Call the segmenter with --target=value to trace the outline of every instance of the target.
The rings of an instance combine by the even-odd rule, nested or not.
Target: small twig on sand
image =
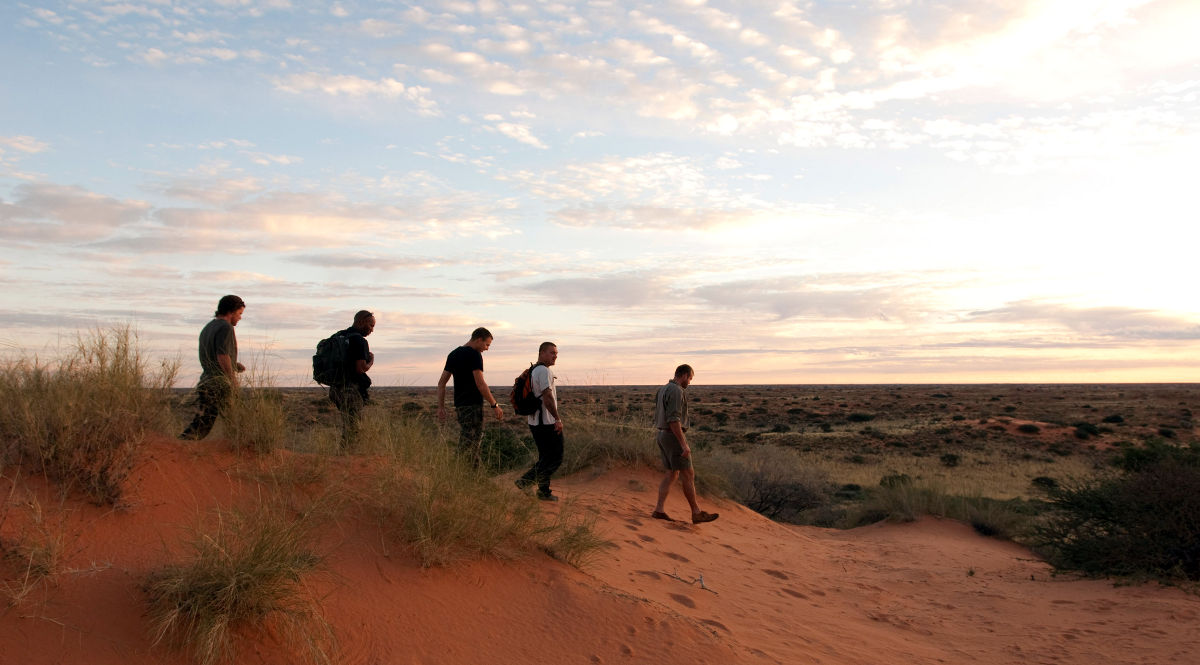
[[[679,575],[677,569],[671,573],[666,573],[668,576],[691,585],[698,584],[701,589],[708,591],[716,595],[720,595],[716,591],[706,586],[702,572],[699,577],[695,579],[689,580]]]

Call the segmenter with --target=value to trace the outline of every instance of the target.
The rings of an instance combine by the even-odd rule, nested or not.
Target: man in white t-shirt
[[[540,500],[557,501],[558,497],[552,494],[549,484],[550,478],[562,463],[564,447],[563,424],[559,413],[556,391],[556,377],[551,369],[558,355],[557,346],[551,342],[543,342],[539,348],[538,361],[531,373],[531,386],[533,394],[541,396],[542,405],[538,412],[528,417],[528,424],[539,454],[537,462],[522,476],[514,482],[519,488],[524,489],[536,483],[538,487],[537,495]]]

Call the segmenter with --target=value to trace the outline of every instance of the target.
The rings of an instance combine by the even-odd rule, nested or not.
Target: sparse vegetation
[[[321,559],[307,545],[309,521],[282,513],[278,507],[269,505],[250,513],[217,511],[214,525],[198,527],[190,543],[191,553],[185,561],[154,572],[143,586],[150,602],[148,613],[155,644],[164,642],[189,651],[200,665],[234,660],[234,642],[239,630],[272,627],[284,636],[284,643],[298,648],[300,656],[313,663],[331,663],[333,633],[303,580],[316,569]]]
[[[138,348],[137,334],[128,326],[107,331],[96,330],[79,337],[57,362],[44,362],[35,357],[24,357],[0,364],[0,464],[22,463],[60,482],[69,489],[80,491],[97,503],[116,504],[122,497],[125,481],[148,430],[167,427],[169,420],[167,396],[177,371],[177,362],[164,362],[154,369]]]
[[[1196,446],[1180,447],[1152,441],[1143,449],[1127,449],[1119,462],[1121,472],[1113,476],[1081,480],[1050,489],[1050,517],[1036,530],[1035,543],[1058,569],[1078,571],[1090,575],[1146,576],[1164,579],[1200,580],[1200,450]]]

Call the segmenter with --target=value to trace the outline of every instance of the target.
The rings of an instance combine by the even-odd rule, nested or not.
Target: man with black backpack
[[[524,374],[518,379],[522,384],[519,397],[514,397],[514,404],[529,402],[533,407],[532,412],[522,406],[518,412],[528,416],[527,421],[539,455],[537,462],[523,475],[514,482],[518,488],[524,489],[537,483],[537,498],[548,501],[558,501],[557,497],[551,492],[549,484],[552,475],[562,463],[564,451],[563,423],[560,417],[556,393],[556,377],[550,367],[555,364],[558,352],[555,343],[543,342],[539,348],[538,362],[529,370],[527,380]],[[539,398],[533,405],[533,397]],[[514,385],[514,396],[518,389]]]
[[[372,333],[376,323],[375,316],[370,311],[362,310],[355,314],[352,326],[335,334],[318,345],[317,353],[314,357],[314,379],[330,387],[329,398],[341,413],[343,422],[342,443],[344,447],[352,443],[357,435],[361,409],[369,400],[369,388],[372,382],[367,373],[373,365],[374,357],[365,338]]]

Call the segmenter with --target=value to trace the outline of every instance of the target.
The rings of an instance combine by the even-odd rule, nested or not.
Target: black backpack
[[[341,385],[345,383],[345,369],[347,360],[349,344],[348,336],[339,332],[317,343],[316,352],[312,357],[313,365],[313,380],[319,384],[330,386]]]
[[[532,381],[532,370],[538,365],[535,363],[521,373],[514,381],[513,387],[510,393],[510,404],[516,414],[528,416],[539,412],[542,406],[542,399],[540,395],[533,394]]]

